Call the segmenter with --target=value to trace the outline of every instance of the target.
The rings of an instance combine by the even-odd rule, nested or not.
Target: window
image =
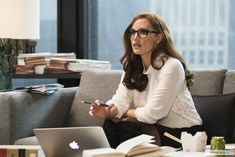
[[[223,46],[224,42],[224,36],[223,32],[219,32],[218,35],[218,45]]]
[[[196,40],[196,34],[197,33],[193,32],[190,34],[189,41],[189,46],[195,46]]]
[[[204,65],[205,61],[204,63],[205,59],[205,52],[202,50],[200,50],[199,53],[199,63],[200,65]]]
[[[217,60],[218,64],[223,65],[224,61],[224,55],[223,57],[224,52],[221,50],[219,50],[218,53]]]
[[[44,0],[40,0],[40,39],[37,40],[36,51],[34,52],[52,52],[56,53],[57,51],[57,0],[48,0],[50,1]],[[13,79],[12,85],[14,89],[15,88],[18,87],[35,85],[42,84],[54,83],[57,82],[57,79],[32,79],[28,78],[30,79]]]
[[[40,0],[40,38],[41,39],[37,40],[36,52],[57,52],[57,0],[48,0],[50,1],[44,0]]]
[[[208,38],[209,41],[208,42],[209,46],[214,46],[214,45],[215,41],[214,43],[215,38],[215,34],[212,32],[210,32]]]
[[[88,31],[97,30],[97,33],[91,33],[88,38],[90,49],[93,50],[92,45],[98,46],[95,51],[88,51],[89,55],[87,56],[96,56],[94,59],[107,60],[111,61],[113,69],[121,69],[122,65],[118,62],[123,54],[122,36],[125,29],[135,15],[141,12],[149,11],[154,12],[162,16],[169,28],[173,36],[174,44],[175,42],[177,48],[181,53],[189,67],[194,68],[215,68],[222,67],[235,69],[235,54],[233,54],[235,47],[234,48],[235,37],[232,33],[232,29],[235,25],[234,18],[230,18],[234,13],[235,2],[232,0],[183,0],[147,0],[143,1],[129,0],[97,0],[97,5],[90,7],[88,12],[92,13],[93,9],[97,11],[96,16],[91,17],[95,20],[90,19],[87,21],[90,21]],[[94,44],[90,43],[96,39],[97,39]],[[89,0],[88,5],[93,1]],[[96,25],[93,21],[97,21]],[[194,55],[191,55],[192,51]],[[223,57],[220,60],[219,57]]]
[[[187,35],[184,31],[181,36],[181,43],[182,47],[186,46],[187,44]]]
[[[205,37],[206,37],[204,32],[200,32],[199,35],[199,39],[198,43],[199,41],[199,46],[204,46],[205,42]]]
[[[190,59],[189,57],[189,61],[191,64],[195,64],[195,54],[194,50],[191,50],[189,55]]]
[[[208,59],[207,57],[208,61],[209,66],[210,65],[214,64],[215,54],[215,52],[211,50],[209,50],[208,55]]]

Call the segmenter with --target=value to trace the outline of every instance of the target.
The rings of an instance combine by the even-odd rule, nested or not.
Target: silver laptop
[[[34,132],[46,156],[47,157],[82,157],[82,151],[86,149],[103,148],[109,148],[110,146],[102,127],[96,126],[93,126],[89,127],[76,127],[54,128],[40,128],[34,129]]]

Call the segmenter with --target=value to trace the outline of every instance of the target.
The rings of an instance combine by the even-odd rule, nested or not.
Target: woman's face
[[[158,37],[159,33],[149,32],[150,31],[154,31],[154,30],[149,20],[142,18],[144,19],[139,19],[133,23],[133,26],[131,27],[130,34],[130,39],[133,52],[138,55],[151,55],[152,52],[157,45],[158,39],[159,41]]]

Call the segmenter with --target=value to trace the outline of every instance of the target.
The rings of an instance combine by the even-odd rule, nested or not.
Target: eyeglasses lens
[[[148,30],[136,30],[138,31],[131,29],[129,32],[130,38],[133,38],[137,32],[138,37],[142,38],[146,38],[149,32]]]

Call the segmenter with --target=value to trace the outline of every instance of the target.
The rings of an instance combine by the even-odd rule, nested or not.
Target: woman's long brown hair
[[[191,84],[192,86],[193,79],[193,75],[187,68],[185,62],[175,47],[171,38],[170,32],[166,25],[161,17],[155,14],[151,13],[142,13],[134,17],[132,21],[126,29],[123,36],[123,42],[125,51],[124,54],[120,60],[121,64],[123,64],[123,68],[125,72],[125,75],[122,83],[129,89],[135,89],[141,92],[141,91],[145,90],[146,87],[148,83],[148,79],[146,75],[144,74],[143,73],[143,66],[140,55],[137,55],[133,52],[131,44],[129,35],[129,31],[135,22],[139,19],[148,19],[152,25],[153,29],[156,30],[160,30],[160,34],[161,32],[163,36],[162,40],[153,51],[151,57],[151,64],[153,68],[160,70],[169,56],[173,57],[177,59],[182,63],[185,73],[185,78],[187,82],[187,84],[188,88]],[[156,60],[160,54],[166,54],[160,57],[163,64],[160,66],[156,64]]]

